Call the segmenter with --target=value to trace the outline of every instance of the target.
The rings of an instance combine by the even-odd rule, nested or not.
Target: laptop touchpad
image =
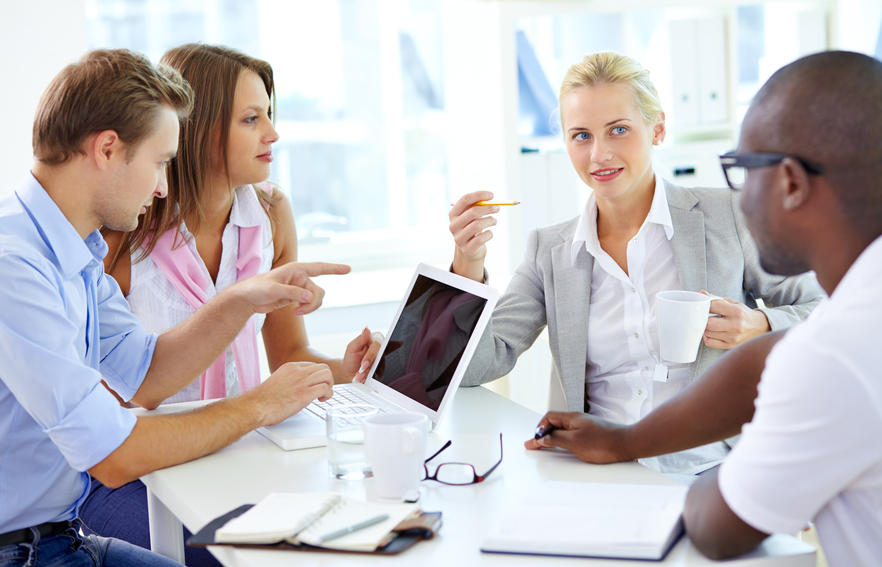
[[[308,411],[303,410],[276,425],[258,428],[256,431],[274,442],[285,450],[293,450],[324,446],[326,442],[326,422]]]
[[[314,430],[318,436],[326,434],[326,422],[308,411],[303,410],[274,426],[269,426],[266,428],[277,432],[288,431],[295,431],[301,436],[305,433]]]

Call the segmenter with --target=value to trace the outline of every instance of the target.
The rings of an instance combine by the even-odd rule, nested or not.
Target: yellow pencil
[[[478,201],[471,206],[513,206],[521,203],[518,201],[503,201],[499,202],[493,201]],[[454,203],[451,203],[450,206],[454,206]]]

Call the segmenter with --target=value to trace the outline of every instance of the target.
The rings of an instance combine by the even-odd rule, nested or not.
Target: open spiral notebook
[[[320,492],[316,493],[272,493],[246,512],[232,519],[215,531],[215,542],[233,544],[269,544],[285,541],[294,545],[304,544],[327,549],[369,551],[374,551],[384,544],[394,529],[405,519],[419,513],[418,505],[412,504],[381,504],[347,498],[336,492]],[[388,515],[387,519],[373,525],[324,542],[321,537],[383,515]]]

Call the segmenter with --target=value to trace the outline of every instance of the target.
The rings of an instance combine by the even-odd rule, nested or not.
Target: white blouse
[[[627,244],[628,274],[601,247],[597,234],[597,205],[595,195],[591,194],[576,229],[572,251],[573,262],[583,246],[594,258],[588,322],[588,340],[586,386],[590,414],[624,424],[636,423],[652,410],[684,389],[691,382],[689,364],[667,364],[667,371],[660,361],[655,309],[655,294],[661,291],[682,289],[670,242],[674,230],[663,184],[656,175],[656,185],[650,211],[638,232]],[[697,473],[714,465],[723,459],[727,451],[724,444],[718,443],[670,455],[640,460],[643,464],[665,473]]]
[[[180,294],[151,258],[147,258],[132,265],[130,291],[126,298],[134,314],[139,317],[144,327],[151,332],[161,333],[181,323],[193,314],[194,310]],[[263,245],[259,274],[271,270],[274,254],[271,225],[268,217],[253,188],[248,185],[236,187],[229,221],[222,234],[222,256],[216,282],[210,283],[206,293],[209,299],[236,282],[239,227],[263,226]],[[232,349],[228,346],[225,353],[227,396],[234,395],[240,392]],[[163,403],[173,403],[200,400],[200,383],[198,378]],[[212,282],[207,269],[196,249],[195,240],[182,222],[181,232],[208,281]],[[265,319],[265,314],[254,314],[255,331],[259,334]]]

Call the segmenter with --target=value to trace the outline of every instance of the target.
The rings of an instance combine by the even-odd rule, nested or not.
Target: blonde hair
[[[88,135],[112,129],[125,144],[126,156],[132,156],[139,146],[155,129],[159,110],[164,106],[172,108],[181,120],[187,117],[193,106],[192,90],[177,71],[165,66],[154,67],[142,54],[123,49],[89,51],[78,62],[68,65],[52,81],[42,96],[37,109],[33,129],[33,151],[37,160],[51,166],[64,164],[79,154],[86,155],[82,145]]]
[[[632,58],[612,51],[589,53],[578,63],[571,66],[564,77],[559,94],[559,105],[562,109],[562,102],[565,96],[583,87],[595,87],[607,84],[625,84],[631,89],[637,107],[647,124],[652,125],[657,123],[663,110],[657,91],[649,76],[649,72]],[[564,119],[561,114],[560,120],[562,124]]]

